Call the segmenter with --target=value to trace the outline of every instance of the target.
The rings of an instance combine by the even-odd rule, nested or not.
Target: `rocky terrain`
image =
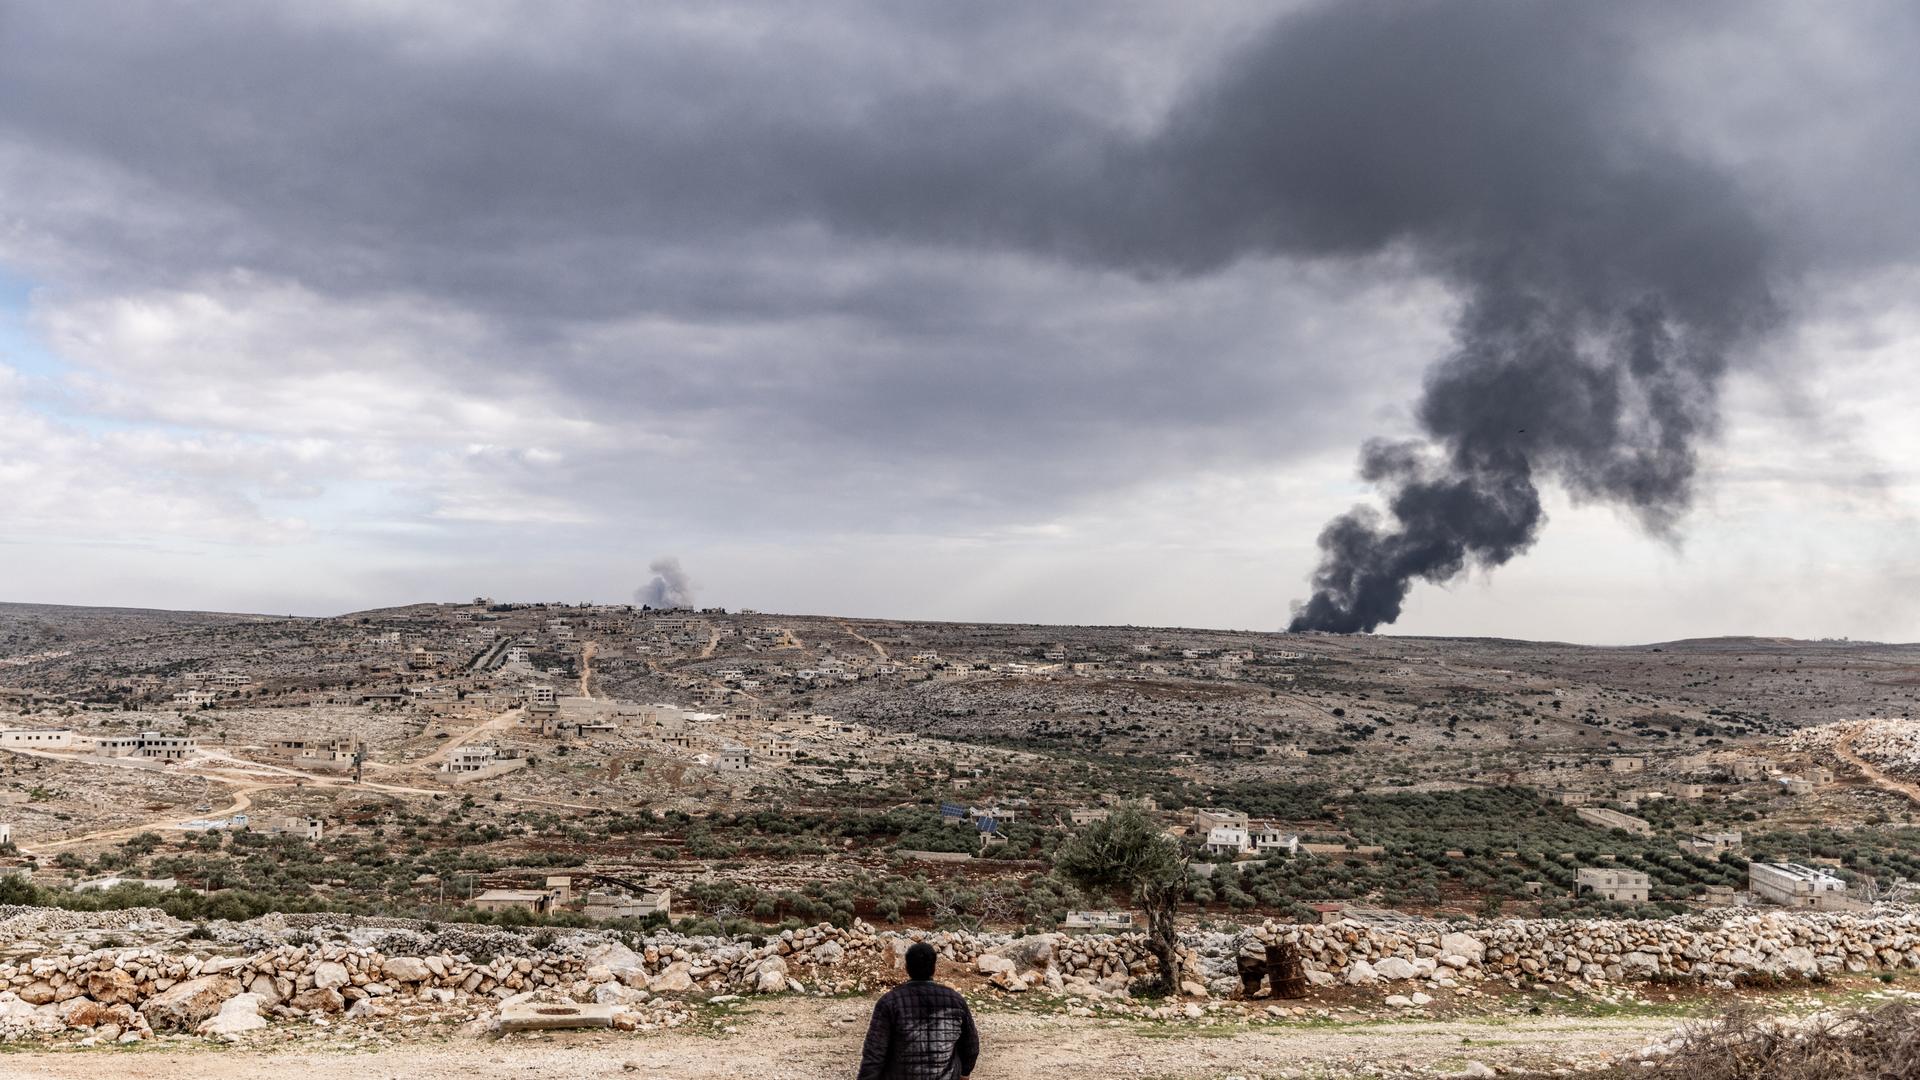
[[[1061,1077],[1279,1075],[1292,1066],[1287,1041],[1318,1031],[1318,1074],[1583,1066],[1625,1059],[1671,1032],[1671,1018],[1605,1026],[1593,1009],[1711,1006],[1765,993],[1771,1009],[1816,1008],[1831,991],[1901,994],[1920,970],[1920,911],[1893,903],[1843,914],[1758,909],[1735,901],[1751,859],[1822,863],[1866,901],[1914,897],[1917,787],[1911,715],[1920,649],[1865,643],[1722,639],[1611,649],[1507,641],[1328,637],[1159,628],[1005,626],[479,602],[401,607],[322,620],[0,606],[0,726],[72,733],[81,742],[144,732],[196,740],[188,756],[159,762],[18,743],[0,749],[0,895],[22,905],[0,908],[0,1046],[37,1048],[24,1076],[70,1076],[60,1054],[225,1046],[236,1056],[349,1047],[394,1054],[394,1075],[502,1075],[553,1062],[595,1076],[606,1061],[521,1056],[547,1037],[517,1027],[577,1016],[611,1032],[558,1035],[663,1076],[731,1075],[687,1040],[727,1039],[757,1023],[782,1032],[788,1048],[739,1047],[736,1059],[775,1075],[839,1075],[870,997],[896,980],[907,943],[931,940],[989,1028]],[[1195,857],[1195,807],[1236,808],[1300,838],[1299,852],[1202,863],[1180,910],[1182,948],[1174,998],[1142,994],[1156,967],[1140,934],[1070,936],[1056,931],[1068,909],[1130,906],[1128,895],[1080,891],[1051,861],[1090,814],[1138,805]],[[489,889],[540,889],[558,874],[587,889],[672,889],[674,918],[590,918],[581,910],[478,911],[466,899]],[[1645,902],[1576,895],[1575,870],[1602,864],[1649,875]],[[1269,945],[1297,955],[1308,996],[1278,999],[1258,975]],[[355,766],[302,766],[280,743],[320,737],[353,746]],[[1532,1024],[1535,1047],[1456,1053],[1492,1025]],[[494,747],[516,767],[462,777],[444,768],[461,747]],[[1586,805],[1632,815],[1633,833],[1581,818]],[[118,876],[169,883],[80,892],[86,880]],[[1399,1038],[1342,1053],[1388,1024]],[[498,1061],[471,1056],[471,1047],[515,1047]]]
[[[1249,998],[1238,961],[1277,942],[1294,945],[1315,988],[1363,988],[1389,1009],[1441,1008],[1487,995],[1491,986],[1542,988],[1559,984],[1597,992],[1614,983],[1683,982],[1726,989],[1742,978],[1802,979],[1830,974],[1920,969],[1920,910],[1887,908],[1873,913],[1693,916],[1665,921],[1506,921],[1497,923],[1294,926],[1269,922],[1234,933],[1197,931],[1184,936],[1180,1001],[1136,1001],[1131,992],[1155,967],[1140,935],[1092,936],[882,932],[858,922],[845,931],[826,924],[762,938],[699,938],[667,933],[632,939],[589,931],[539,937],[383,921],[344,923],[317,916],[271,916],[245,923],[186,929],[157,911],[129,910],[92,918],[44,909],[0,909],[0,931],[11,938],[0,964],[0,1038],[73,1037],[84,1043],[142,1041],[170,1031],[228,1039],[278,1023],[461,1023],[471,1032],[498,1029],[521,1005],[574,1003],[604,1006],[605,1025],[636,1032],[687,1023],[695,1002],[723,1004],[740,995],[856,993],[891,980],[909,943],[928,940],[949,963],[979,976],[978,994],[1034,994],[1065,999],[1072,1014],[1202,1020],[1226,1001],[1256,1019],[1303,1015],[1309,1003],[1269,998],[1256,979]],[[125,945],[128,935],[149,938],[154,944]]]

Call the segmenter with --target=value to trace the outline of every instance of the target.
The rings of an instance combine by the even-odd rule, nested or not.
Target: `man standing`
[[[938,955],[932,946],[920,941],[906,950],[905,965],[910,980],[887,993],[876,1004],[864,1046],[858,1080],[966,1080],[973,1070],[979,1051],[978,1033],[965,1000],[957,991],[932,981]]]

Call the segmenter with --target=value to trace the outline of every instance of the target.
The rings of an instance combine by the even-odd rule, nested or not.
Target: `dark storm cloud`
[[[1414,417],[1428,445],[1369,448],[1365,475],[1385,489],[1394,525],[1350,516],[1329,529],[1321,589],[1346,629],[1392,617],[1409,577],[1441,577],[1524,550],[1539,526],[1538,480],[1630,507],[1654,530],[1670,529],[1689,501],[1699,439],[1714,431],[1719,373],[1771,311],[1770,273],[1817,246],[1793,193],[1832,176],[1752,169],[1750,121],[1690,72],[1687,42],[1738,39],[1714,61],[1756,53],[1746,5],[1338,2],[1257,19],[1227,5],[1177,16],[1173,5],[771,5],[764,8],[460,5],[396,15],[391,9],[256,5],[13,5],[0,14],[0,238],[39,275],[77,292],[182,287],[238,269],[349,303],[401,293],[481,315],[497,343],[460,361],[474,381],[497,369],[541,369],[584,416],[642,424],[707,422],[708,453],[662,484],[679,491],[847,486],[851,503],[905,503],[934,488],[950,514],[971,503],[1040,505],[1211,462],[1285,459],[1363,437],[1377,425],[1375,375],[1404,376],[1398,353],[1431,335],[1379,327],[1333,295],[1419,272],[1444,280],[1462,303],[1453,349],[1434,370]],[[603,487],[618,463],[581,450],[582,483]],[[1833,18],[1876,24],[1895,9],[1860,6]],[[1317,285],[1269,259],[1315,262]]]

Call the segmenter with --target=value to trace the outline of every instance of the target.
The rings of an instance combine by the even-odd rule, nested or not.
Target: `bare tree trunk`
[[[1176,925],[1177,906],[1180,889],[1178,885],[1164,884],[1146,887],[1142,898],[1147,917],[1147,946],[1160,965],[1156,987],[1160,994],[1172,994],[1177,990],[1179,971],[1179,942]]]

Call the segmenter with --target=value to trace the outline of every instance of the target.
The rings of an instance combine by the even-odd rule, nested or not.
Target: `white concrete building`
[[[1249,831],[1243,826],[1217,826],[1207,831],[1204,849],[1208,854],[1238,855],[1253,852],[1253,847]]]
[[[1285,853],[1289,855],[1298,854],[1299,838],[1297,834],[1283,831],[1271,823],[1254,823],[1249,829],[1250,840],[1256,852],[1263,854]]]
[[[478,772],[497,763],[498,747],[483,744],[457,747],[450,753],[443,767],[445,772],[456,774]]]
[[[150,760],[177,761],[192,755],[197,749],[197,740],[191,736],[169,735],[155,731],[140,732],[140,743],[139,756]]]
[[[75,734],[69,729],[0,729],[0,748],[42,749],[47,750],[70,748]]]
[[[1790,907],[1822,909],[1833,909],[1851,906],[1844,880],[1823,870],[1796,863],[1768,863],[1752,862],[1749,866],[1749,889],[1763,901]]]

